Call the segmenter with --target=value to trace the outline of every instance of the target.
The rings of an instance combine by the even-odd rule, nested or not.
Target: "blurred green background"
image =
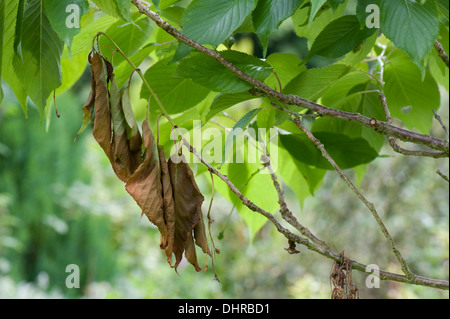
[[[0,298],[330,298],[331,290],[329,279],[332,262],[299,246],[300,254],[290,256],[284,249],[289,245],[271,224],[267,224],[250,240],[245,222],[227,201],[217,195],[214,199],[212,232],[221,251],[216,260],[217,273],[221,282],[214,281],[212,266],[205,272],[196,273],[192,267],[184,263],[179,268],[180,277],[168,265],[163,252],[159,248],[159,232],[146,218],[140,218],[140,210],[114,174],[106,157],[88,131],[72,142],[81,124],[81,107],[87,98],[90,82],[88,70],[72,89],[56,99],[60,118],[50,111],[47,124],[40,124],[37,112],[29,105],[29,119],[25,118],[11,91],[4,85],[6,95],[0,107]],[[367,166],[360,188],[375,205],[414,272],[420,275],[448,280],[449,274],[449,185],[434,172],[439,169],[448,175],[449,160],[408,157],[393,153],[388,147],[381,152],[386,155]],[[339,252],[344,249],[347,256],[364,264],[376,263],[384,270],[402,272],[388,244],[370,213],[334,172],[328,172],[321,189],[300,208],[293,192],[285,188],[289,206],[303,224]],[[366,275],[354,271],[361,298],[449,298],[449,291],[382,281],[380,289],[367,289],[364,284]],[[270,52],[288,52],[304,56],[307,45],[301,41],[292,41],[292,29],[272,36]],[[82,280],[80,289],[68,289],[65,285],[68,264],[78,264]],[[205,214],[210,198],[209,175],[203,174],[196,177],[206,199],[203,207]],[[441,118],[448,124],[448,94],[442,90]],[[135,100],[136,114],[145,114],[145,101]],[[445,139],[445,133],[436,122],[431,134]],[[139,80],[133,82],[134,95],[139,96]],[[216,239],[223,231],[223,240]],[[354,172],[350,170],[349,175],[355,178]]]

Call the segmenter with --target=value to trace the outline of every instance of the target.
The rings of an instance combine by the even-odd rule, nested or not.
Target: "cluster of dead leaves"
[[[205,254],[211,255],[209,251],[201,207],[204,199],[196,183],[192,172],[184,157],[181,153],[172,155],[167,162],[162,145],[158,146],[148,123],[148,119],[143,122],[141,135],[130,104],[128,86],[120,91],[114,76],[112,64],[96,52],[89,54],[89,61],[91,65],[91,91],[87,102],[83,107],[83,124],[77,136],[94,120],[93,136],[102,148],[109,159],[112,167],[117,176],[125,183],[125,188],[134,199],[151,222],[156,225],[161,235],[160,246],[165,252],[169,264],[176,270],[182,259],[183,253],[188,261],[194,266],[197,271],[201,270],[197,260],[195,245],[199,246]],[[174,253],[175,263],[171,260]]]
[[[334,299],[359,299],[359,295],[357,285],[353,280],[352,275],[352,268],[349,259],[344,255],[344,251],[340,253],[341,261],[335,261],[333,265],[330,277],[330,280],[333,288],[331,298]]]

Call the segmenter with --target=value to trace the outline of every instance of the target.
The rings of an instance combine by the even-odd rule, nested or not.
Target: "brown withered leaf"
[[[174,241],[175,231],[175,210],[174,203],[173,194],[169,171],[168,164],[165,157],[164,150],[163,146],[158,146],[161,171],[162,197],[163,195],[163,214],[168,236],[167,237],[167,242],[165,247],[161,247],[161,249],[164,249],[166,254],[168,263],[172,266],[172,257]]]
[[[105,64],[103,58],[101,58],[99,54],[95,53],[91,56],[91,72],[95,82],[95,118],[93,132],[93,136],[102,148],[112,163],[111,140],[112,135],[111,126],[111,119],[108,89]]]
[[[142,140],[134,114],[130,101],[129,94],[129,87],[127,86],[122,90],[121,95],[121,105],[122,109],[125,119],[126,124],[127,138],[129,141],[129,145],[131,164],[131,172],[134,172],[141,163],[141,159],[142,151],[141,153]]]
[[[114,74],[111,74],[110,93],[110,105],[113,134],[112,144],[113,158],[112,166],[116,174],[123,182],[127,182],[132,173],[136,170],[140,163],[140,158],[138,159],[134,157],[130,148],[130,141],[127,134],[127,125],[122,107],[122,100]]]
[[[150,128],[147,119],[142,123],[142,134],[146,151],[144,160],[128,180],[126,184],[126,189],[136,202],[150,221],[157,226],[161,236],[161,247],[167,247],[167,230],[164,219],[163,212],[163,201],[162,194],[161,175],[158,151],[154,136]]]
[[[173,192],[175,207],[175,234],[173,251],[176,259],[175,270],[181,261],[183,252],[190,263],[193,264],[197,271],[201,269],[198,264],[194,244],[193,231],[196,240],[196,244],[201,247],[204,252],[208,253],[207,241],[201,208],[204,198],[197,186],[192,171],[186,161],[184,155],[173,154],[169,159],[168,164]]]

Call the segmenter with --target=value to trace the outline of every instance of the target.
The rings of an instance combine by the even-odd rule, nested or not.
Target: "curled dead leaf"
[[[175,266],[175,270],[181,261],[183,252],[190,263],[193,264],[197,271],[201,270],[198,264],[194,243],[194,237],[197,245],[202,248],[203,252],[209,253],[201,208],[204,198],[199,189],[195,181],[192,171],[186,161],[184,155],[173,154],[169,159],[168,164],[173,192],[175,207],[175,238],[173,251],[176,259]]]
[[[160,247],[167,247],[167,228],[165,224],[163,213],[163,204],[161,178],[161,174],[158,151],[154,137],[147,120],[142,123],[142,132],[145,149],[145,159],[131,176],[128,180],[125,187],[128,192],[134,199],[139,206],[150,221],[157,226],[161,236],[161,240]]]

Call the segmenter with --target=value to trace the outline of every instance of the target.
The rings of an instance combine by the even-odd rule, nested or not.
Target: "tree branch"
[[[279,198],[278,202],[280,206],[280,212],[283,219],[296,229],[304,236],[308,238],[313,242],[319,246],[331,252],[331,250],[327,244],[323,241],[318,238],[307,228],[302,225],[288,208],[284,197],[284,193],[279,183],[276,175],[272,168],[269,156],[263,155],[261,159],[262,159],[263,165],[268,169]]]
[[[381,134],[398,137],[403,140],[425,145],[444,152],[449,152],[448,142],[432,137],[408,131],[374,119],[370,119],[357,113],[344,112],[323,106],[294,95],[285,95],[275,91],[263,83],[252,78],[224,59],[218,52],[208,49],[186,37],[143,4],[140,0],[132,0],[133,4],[138,8],[139,12],[146,15],[160,27],[179,41],[186,44],[216,60],[230,70],[238,77],[255,86],[253,93],[274,98],[282,103],[301,106],[305,107],[315,112],[320,116],[330,116],[358,123],[370,127]],[[316,237],[305,227],[300,224],[289,210],[285,202],[283,193],[273,170],[268,169],[278,193],[282,215],[290,224],[311,241],[294,234],[282,226],[272,214],[257,206],[242,194],[236,186],[224,175],[219,172],[206,161],[189,142],[183,138],[182,142],[189,150],[195,156],[208,168],[209,172],[217,176],[226,183],[231,191],[236,194],[243,204],[251,210],[264,216],[291,242],[298,243],[319,254],[335,261],[341,261],[341,255],[335,253],[322,241]],[[438,288],[449,290],[449,281],[433,279],[412,275],[406,263],[402,264],[403,260],[391,237],[391,244],[396,255],[400,260],[406,276],[380,270],[380,279]],[[333,159],[329,157],[339,170],[341,176],[356,193],[381,223],[383,232],[390,236],[372,204],[368,202],[339,168]],[[371,273],[367,266],[356,261],[350,260],[352,268],[362,272]],[[324,155],[327,154],[321,143],[316,139],[317,145]],[[297,125],[301,118],[296,117]]]
[[[369,202],[364,196],[345,174],[342,170],[326,150],[323,144],[313,135],[311,131],[307,130],[303,125],[299,117],[295,117],[294,122],[307,136],[316,146],[321,152],[323,157],[327,159],[329,163],[333,166],[338,173],[341,178],[346,182],[349,187],[357,196],[370,211],[380,227],[382,232],[387,240],[389,241],[392,250],[394,254],[397,258],[400,264],[403,271],[408,279],[412,280],[414,279],[414,275],[409,268],[405,260],[402,256],[394,241],[392,237],[389,233],[381,218],[378,213],[373,203]]]
[[[183,145],[187,147],[191,153],[199,159],[208,169],[212,173],[225,182],[231,191],[240,199],[243,204],[251,210],[260,214],[267,218],[286,239],[304,246],[310,250],[315,252],[327,258],[337,261],[341,261],[341,256],[329,249],[326,249],[315,244],[306,239],[294,234],[282,226],[272,214],[259,207],[244,196],[234,184],[225,176],[207,162],[187,140],[183,139]],[[449,282],[444,280],[435,279],[419,276],[415,276],[412,278],[408,278],[407,276],[380,270],[380,280],[390,280],[399,282],[436,288],[440,289],[449,290]],[[366,267],[368,266],[353,260],[350,260],[352,268],[361,272],[368,273],[372,272]]]
[[[446,65],[448,69],[449,67],[449,58],[447,54],[441,44],[441,43],[436,40],[434,43],[434,46],[437,51],[439,56]]]
[[[273,98],[285,104],[294,105],[307,108],[323,116],[328,116],[352,122],[356,122],[362,125],[370,128],[381,134],[395,137],[408,142],[425,145],[429,147],[449,154],[449,142],[426,135],[424,135],[399,128],[384,122],[368,118],[358,113],[347,112],[330,108],[305,99],[295,95],[286,95],[276,91],[271,88],[264,83],[253,78],[246,74],[222,57],[217,51],[211,50],[190,39],[177,30],[176,28],[160,18],[158,14],[152,11],[139,0],[132,0],[132,3],[138,8],[139,12],[146,15],[160,27],[179,41],[193,48],[217,61],[241,79],[255,87],[251,92],[257,96],[264,96]]]

